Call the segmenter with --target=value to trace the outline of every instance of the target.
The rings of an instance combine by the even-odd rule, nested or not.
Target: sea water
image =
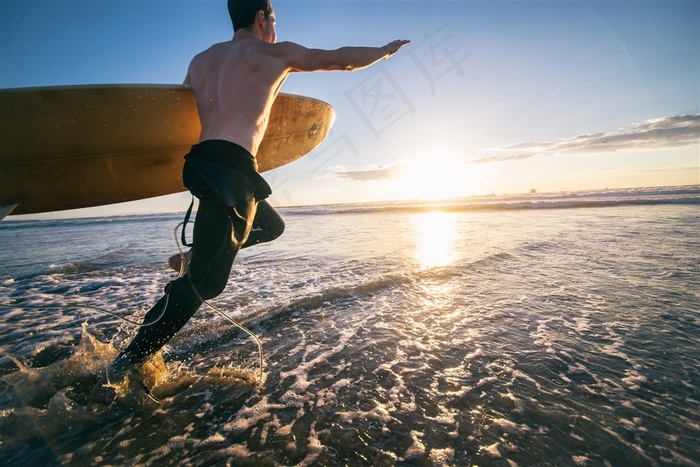
[[[107,407],[90,403],[85,394],[137,328],[91,306],[139,321],[176,273],[168,269],[165,259],[176,251],[172,233],[182,216],[168,214],[46,221],[1,221],[0,226],[0,302],[10,306],[0,310],[0,458],[5,465],[607,465],[699,465],[700,450],[700,186],[481,197],[426,203],[392,203],[281,208],[288,229],[277,241],[242,251],[234,264],[227,290],[211,303],[258,334],[264,349],[263,381],[259,381],[256,343],[210,308],[203,307],[142,372],[158,403],[137,386],[124,388],[116,402]]]

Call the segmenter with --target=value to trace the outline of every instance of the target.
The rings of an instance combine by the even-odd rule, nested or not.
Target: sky
[[[579,1],[315,1],[273,0],[276,12],[278,39],[329,50],[346,45],[380,46],[395,39],[412,40],[396,56],[364,71],[293,74],[281,91],[320,99],[334,106],[337,118],[327,138],[316,150],[295,163],[263,174],[273,188],[272,205],[289,206],[513,193],[700,184],[700,1]],[[184,79],[191,58],[214,43],[231,40],[232,30],[224,1],[196,1],[0,0],[0,88],[109,83],[179,84]],[[185,211],[190,196],[177,195],[81,212],[96,215],[157,211]]]

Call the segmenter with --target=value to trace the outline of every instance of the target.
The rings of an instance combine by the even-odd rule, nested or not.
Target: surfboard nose
[[[17,205],[18,204],[11,204],[9,205],[0,205],[0,220],[1,220],[12,212]]]

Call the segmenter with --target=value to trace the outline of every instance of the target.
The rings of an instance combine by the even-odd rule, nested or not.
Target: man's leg
[[[243,203],[235,208],[236,215],[231,215],[232,210],[213,198],[201,200],[195,221],[193,239],[192,260],[186,275],[170,283],[166,288],[166,294],[146,315],[144,323],[157,320],[154,324],[140,327],[138,332],[129,345],[112,366],[116,377],[130,366],[144,361],[156,352],[180,330],[202,304],[202,299],[207,300],[215,297],[223,291],[227,283],[233,261],[241,245],[245,240],[250,228],[247,218],[255,215],[255,202]]]
[[[260,201],[257,207],[257,211],[251,232],[247,240],[241,248],[246,248],[261,243],[269,242],[281,236],[284,231],[285,227],[284,221],[273,207],[266,201]]]
[[[284,222],[275,209],[266,201],[262,201],[257,204],[257,209],[252,228],[247,239],[241,248],[246,248],[258,244],[272,241],[281,236],[285,228]],[[179,254],[169,257],[169,266],[176,271],[180,271],[182,260],[184,255],[185,267],[190,263],[192,255],[192,250],[185,252],[182,256]]]

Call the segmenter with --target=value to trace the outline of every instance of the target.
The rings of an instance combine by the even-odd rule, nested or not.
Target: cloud
[[[495,149],[506,154],[486,157],[471,162],[489,162],[513,160],[519,160],[540,155],[556,155],[613,152],[640,149],[659,149],[672,148],[696,144],[700,143],[700,114],[664,117],[650,120],[644,123],[636,124],[629,128],[591,134],[585,134],[550,142],[522,143]]]
[[[404,164],[399,164],[390,166],[352,171],[340,171],[335,173],[335,176],[356,181],[368,181],[399,178],[401,175]]]
[[[461,164],[485,164],[499,162],[520,161],[543,156],[600,153],[640,149],[660,149],[686,146],[700,143],[700,114],[672,116],[654,119],[626,128],[590,134],[584,134],[549,142],[521,143],[491,150],[496,154],[475,158],[463,158],[457,161]],[[356,170],[338,170],[331,176],[356,181],[371,181],[401,178],[411,166],[411,161],[402,161],[392,165]]]
[[[483,157],[482,158],[466,160],[466,162],[474,164],[480,164],[496,162],[501,162],[521,160],[529,159],[534,157],[538,154],[531,153],[527,154],[513,154],[498,156],[498,155]]]

